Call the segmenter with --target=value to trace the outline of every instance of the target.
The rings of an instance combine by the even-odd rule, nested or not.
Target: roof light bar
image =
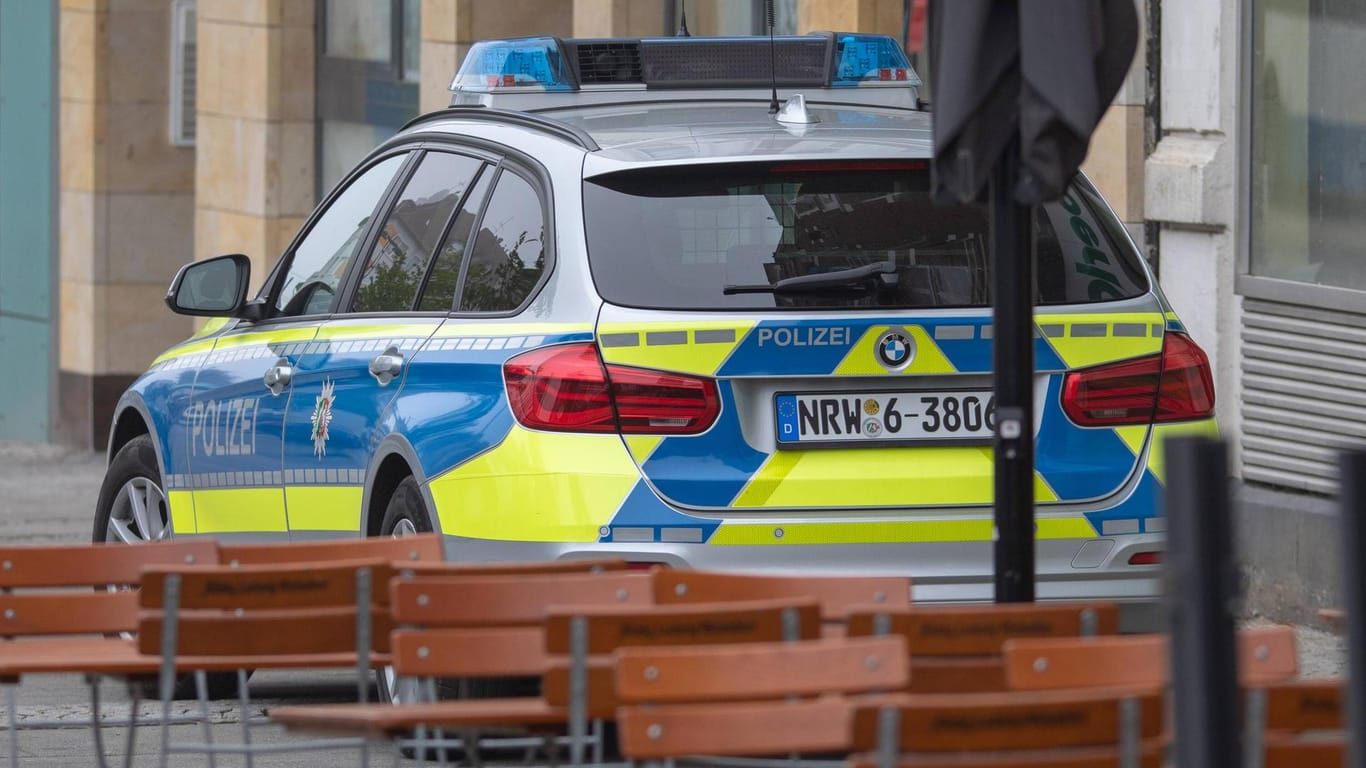
[[[922,84],[897,41],[886,35],[825,32],[774,38],[772,52],[766,37],[561,39],[548,36],[478,42],[471,49],[450,86],[455,95],[515,91],[577,92],[587,87],[678,89],[752,88],[767,84],[774,75],[780,87],[837,88],[882,85],[916,88]]]

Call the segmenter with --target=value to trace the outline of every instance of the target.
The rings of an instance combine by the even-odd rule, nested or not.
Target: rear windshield
[[[988,306],[991,302],[986,208],[979,206],[935,206],[929,196],[929,170],[924,162],[899,163],[795,163],[655,168],[594,177],[585,182],[586,229],[592,273],[601,296],[610,303],[643,308],[728,310],[827,307],[891,309]],[[1043,305],[1101,302],[1136,297],[1148,291],[1147,279],[1116,220],[1085,187],[1074,185],[1062,200],[1039,207],[1035,216],[1036,302]]]

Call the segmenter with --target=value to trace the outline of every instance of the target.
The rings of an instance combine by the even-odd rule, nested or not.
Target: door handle
[[[376,379],[380,386],[385,386],[401,374],[403,365],[403,357],[396,346],[390,346],[382,353],[373,358],[369,365],[369,372]]]
[[[263,378],[264,385],[268,388],[273,395],[278,396],[291,384],[293,369],[287,358],[281,357],[271,368],[267,370]]]

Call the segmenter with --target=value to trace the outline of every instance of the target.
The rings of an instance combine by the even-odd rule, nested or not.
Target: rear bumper
[[[918,602],[981,602],[993,600],[992,542],[961,542],[732,546],[657,542],[611,543],[511,542],[446,536],[447,559],[457,562],[524,561],[610,557],[680,568],[775,574],[885,575],[908,576],[912,579],[912,598]],[[1132,554],[1164,548],[1162,534],[1138,534],[1094,539],[1039,540],[1036,544],[1036,594],[1039,600],[1117,600],[1121,605],[1124,631],[1154,631],[1161,623],[1162,566],[1129,566]]]

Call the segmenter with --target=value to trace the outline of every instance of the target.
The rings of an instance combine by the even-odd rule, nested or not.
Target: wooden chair
[[[878,607],[887,611],[901,611],[909,609],[911,602],[911,579],[903,577],[807,576],[769,576],[685,570],[661,570],[656,573],[655,602],[660,605],[687,603],[714,603],[732,600],[758,600],[814,598],[820,603],[822,620],[829,623],[842,623],[848,620],[852,612],[860,608]]]
[[[1116,768],[1126,765],[1160,768],[1164,749],[1165,697],[1160,688],[1137,688],[952,694],[911,694],[857,706],[853,718],[853,746],[858,754],[850,760],[850,768],[960,768],[982,766],[997,768],[1043,768],[1050,765],[1071,768]]]
[[[505,630],[534,629],[544,636],[539,654],[534,653],[529,640],[512,633],[486,638],[489,642],[505,641],[510,655],[482,658],[448,654],[436,662],[438,643],[424,644],[415,634],[411,644],[395,633],[396,663],[426,672],[503,675],[521,663],[542,664],[542,696],[510,699],[440,701],[386,708],[331,705],[276,708],[270,716],[290,729],[327,730],[340,727],[382,738],[417,731],[419,749],[428,745],[426,732],[463,732],[462,743],[479,744],[479,730],[496,727],[567,729],[572,762],[583,763],[590,721],[612,718],[616,707],[608,655],[622,646],[717,642],[764,642],[815,637],[819,631],[818,609],[814,601],[773,601],[677,606],[650,605],[651,574],[598,575],[556,577],[537,584],[521,579],[482,578],[398,581],[393,584],[395,615],[406,623],[472,628],[489,625],[488,615],[498,616]],[[526,656],[512,653],[517,642]]]
[[[1262,753],[1263,768],[1318,768],[1325,765],[1340,768],[1345,765],[1345,692],[1343,679],[1303,679],[1280,683],[1272,683],[1250,687],[1245,694],[1243,737],[1245,754]]]
[[[91,726],[97,760],[103,763],[104,754],[98,683],[101,677],[150,676],[158,672],[158,659],[141,656],[131,634],[137,630],[138,597],[131,589],[139,583],[142,567],[151,564],[189,565],[218,562],[218,546],[210,540],[173,540],[138,545],[112,544],[0,547],[0,673],[0,686],[4,686],[7,699],[10,765],[18,765],[17,687],[23,677],[38,674],[85,674],[91,697]],[[135,689],[128,723],[129,753],[139,710]],[[53,723],[28,723],[26,727],[42,727]]]
[[[1118,631],[1119,613],[1117,604],[1102,602],[1079,603],[992,604],[915,606],[904,610],[861,610],[849,614],[848,636],[900,635],[906,638],[912,663],[911,691],[919,693],[961,693],[1005,690],[1006,684],[1002,644],[1013,638],[1044,637],[1071,638],[1114,634]]]
[[[852,705],[845,695],[906,690],[910,676],[909,658],[902,636],[889,636],[797,642],[667,648],[623,648],[616,653],[616,693],[621,705],[618,713],[620,746],[624,757],[633,760],[655,760],[697,755],[748,757],[848,751]]]
[[[388,559],[284,565],[251,565],[166,568],[158,566],[144,571],[140,596],[139,647],[143,654],[160,655],[159,690],[161,701],[161,765],[167,766],[170,754],[232,752],[251,755],[264,749],[252,744],[246,670],[266,668],[349,668],[355,670],[358,701],[366,701],[371,668],[387,662],[389,629],[388,589],[375,589],[375,584],[387,584],[395,569]],[[237,671],[242,728],[241,744],[214,746],[207,716],[206,672]],[[204,744],[172,745],[169,738],[169,717],[175,676],[187,670],[195,675],[204,723]],[[368,743],[362,740],[271,746],[268,751],[295,751],[352,746],[360,748],[363,763],[368,763]]]
[[[1169,679],[1168,639],[1164,634],[1086,638],[1012,639],[1003,644],[1007,687],[1019,690],[1063,689],[1101,686],[1166,685]],[[1238,635],[1239,671],[1244,685],[1254,685],[1286,681],[1297,675],[1298,663],[1294,633],[1291,627],[1272,627],[1239,631]]]

